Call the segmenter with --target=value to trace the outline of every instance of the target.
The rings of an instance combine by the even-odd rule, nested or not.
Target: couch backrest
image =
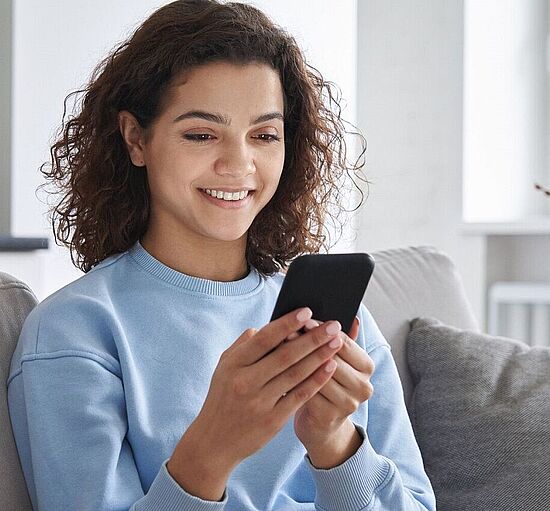
[[[449,257],[432,246],[419,246],[380,251],[371,253],[375,261],[375,269],[363,300],[385,337],[392,347],[392,352],[402,381],[406,403],[409,402],[412,391],[411,377],[407,366],[405,346],[407,336],[410,330],[409,321],[417,317],[428,316],[436,318],[448,325],[463,329],[479,331],[479,327],[467,297],[457,268]]]
[[[32,511],[31,505],[12,433],[7,404],[7,389],[6,384],[8,376],[11,358],[16,345],[23,322],[27,315],[38,301],[28,286],[8,274],[0,272],[0,377],[2,383],[0,387],[0,508],[4,511]]]

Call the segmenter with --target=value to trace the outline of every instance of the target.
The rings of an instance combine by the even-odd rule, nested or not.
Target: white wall
[[[522,218],[543,213],[550,202],[542,193],[534,189],[533,182],[546,183],[549,176],[546,123],[548,86],[546,66],[547,47],[547,0],[465,0],[464,83],[464,216],[466,221],[500,221]]]
[[[358,249],[368,251],[410,245],[431,244],[445,252],[455,261],[464,281],[467,293],[479,322],[483,327],[485,283],[485,242],[482,238],[465,236],[460,233],[462,218],[462,166],[463,0],[404,2],[400,0],[369,0],[358,4],[358,122],[368,141],[367,174],[371,181],[370,194],[361,212]]]
[[[126,38],[138,24],[157,8],[168,2],[148,0],[98,0],[91,2],[84,0],[63,1],[17,0],[14,4],[12,147],[12,235],[21,236],[32,235],[51,236],[49,225],[44,215],[47,207],[36,198],[35,191],[42,180],[38,169],[41,163],[49,159],[49,146],[61,121],[65,96],[86,82],[94,66],[118,42]],[[349,103],[344,115],[351,121],[355,121],[356,0],[339,1],[337,10],[332,0],[281,0],[274,2],[265,0],[252,2],[264,10],[296,36],[314,65],[329,79],[338,83]],[[53,246],[50,250],[16,255],[0,254],[0,268],[28,282],[40,300],[82,274],[71,265],[68,250]],[[353,244],[341,245],[342,251],[353,249]]]

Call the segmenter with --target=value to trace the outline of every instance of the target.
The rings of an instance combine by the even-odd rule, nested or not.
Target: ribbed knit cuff
[[[363,440],[362,444],[353,456],[340,465],[329,469],[317,469],[311,463],[307,455],[305,457],[310,468],[316,487],[316,497],[315,501],[316,507],[325,511],[360,510],[366,507],[372,499],[375,491],[393,472],[392,466],[386,459],[375,452],[367,437],[365,430],[361,425],[355,425]]]
[[[187,511],[218,511],[223,510],[227,501],[227,492],[224,491],[223,500],[218,502],[214,501],[208,501],[201,499],[186,492],[171,476],[166,467],[167,459],[163,463],[147,494],[143,498],[139,500],[134,507],[135,511],[172,511],[176,510]]]

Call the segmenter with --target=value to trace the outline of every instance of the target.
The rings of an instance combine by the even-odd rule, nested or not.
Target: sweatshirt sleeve
[[[11,375],[8,381],[8,398],[10,415],[15,439],[33,508],[43,511],[55,511],[66,509],[103,511],[120,510],[144,511],[148,510],[217,511],[223,509],[227,500],[226,493],[222,502],[205,501],[185,492],[167,471],[165,460],[148,491],[144,492],[130,445],[126,436],[127,426],[123,383],[116,367],[109,361],[90,353],[67,351],[26,355],[22,359],[19,371]]]
[[[363,443],[355,454],[339,466],[328,469],[316,469],[305,456],[316,486],[315,508],[319,511],[434,511],[436,507],[432,486],[424,470],[423,462],[406,409],[399,375],[388,344],[383,337],[369,312],[362,305],[361,318],[363,342],[374,347],[368,351],[375,364],[375,371],[371,379],[375,392],[368,402],[368,424],[359,424],[354,420],[356,428],[363,439]]]

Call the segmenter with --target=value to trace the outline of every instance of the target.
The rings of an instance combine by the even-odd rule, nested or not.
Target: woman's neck
[[[163,233],[155,233],[148,230],[140,242],[148,253],[167,266],[184,274],[208,280],[227,282],[240,280],[246,277],[249,272],[246,256],[246,234],[240,239],[229,242],[199,239],[183,239],[175,236],[171,237]]]

